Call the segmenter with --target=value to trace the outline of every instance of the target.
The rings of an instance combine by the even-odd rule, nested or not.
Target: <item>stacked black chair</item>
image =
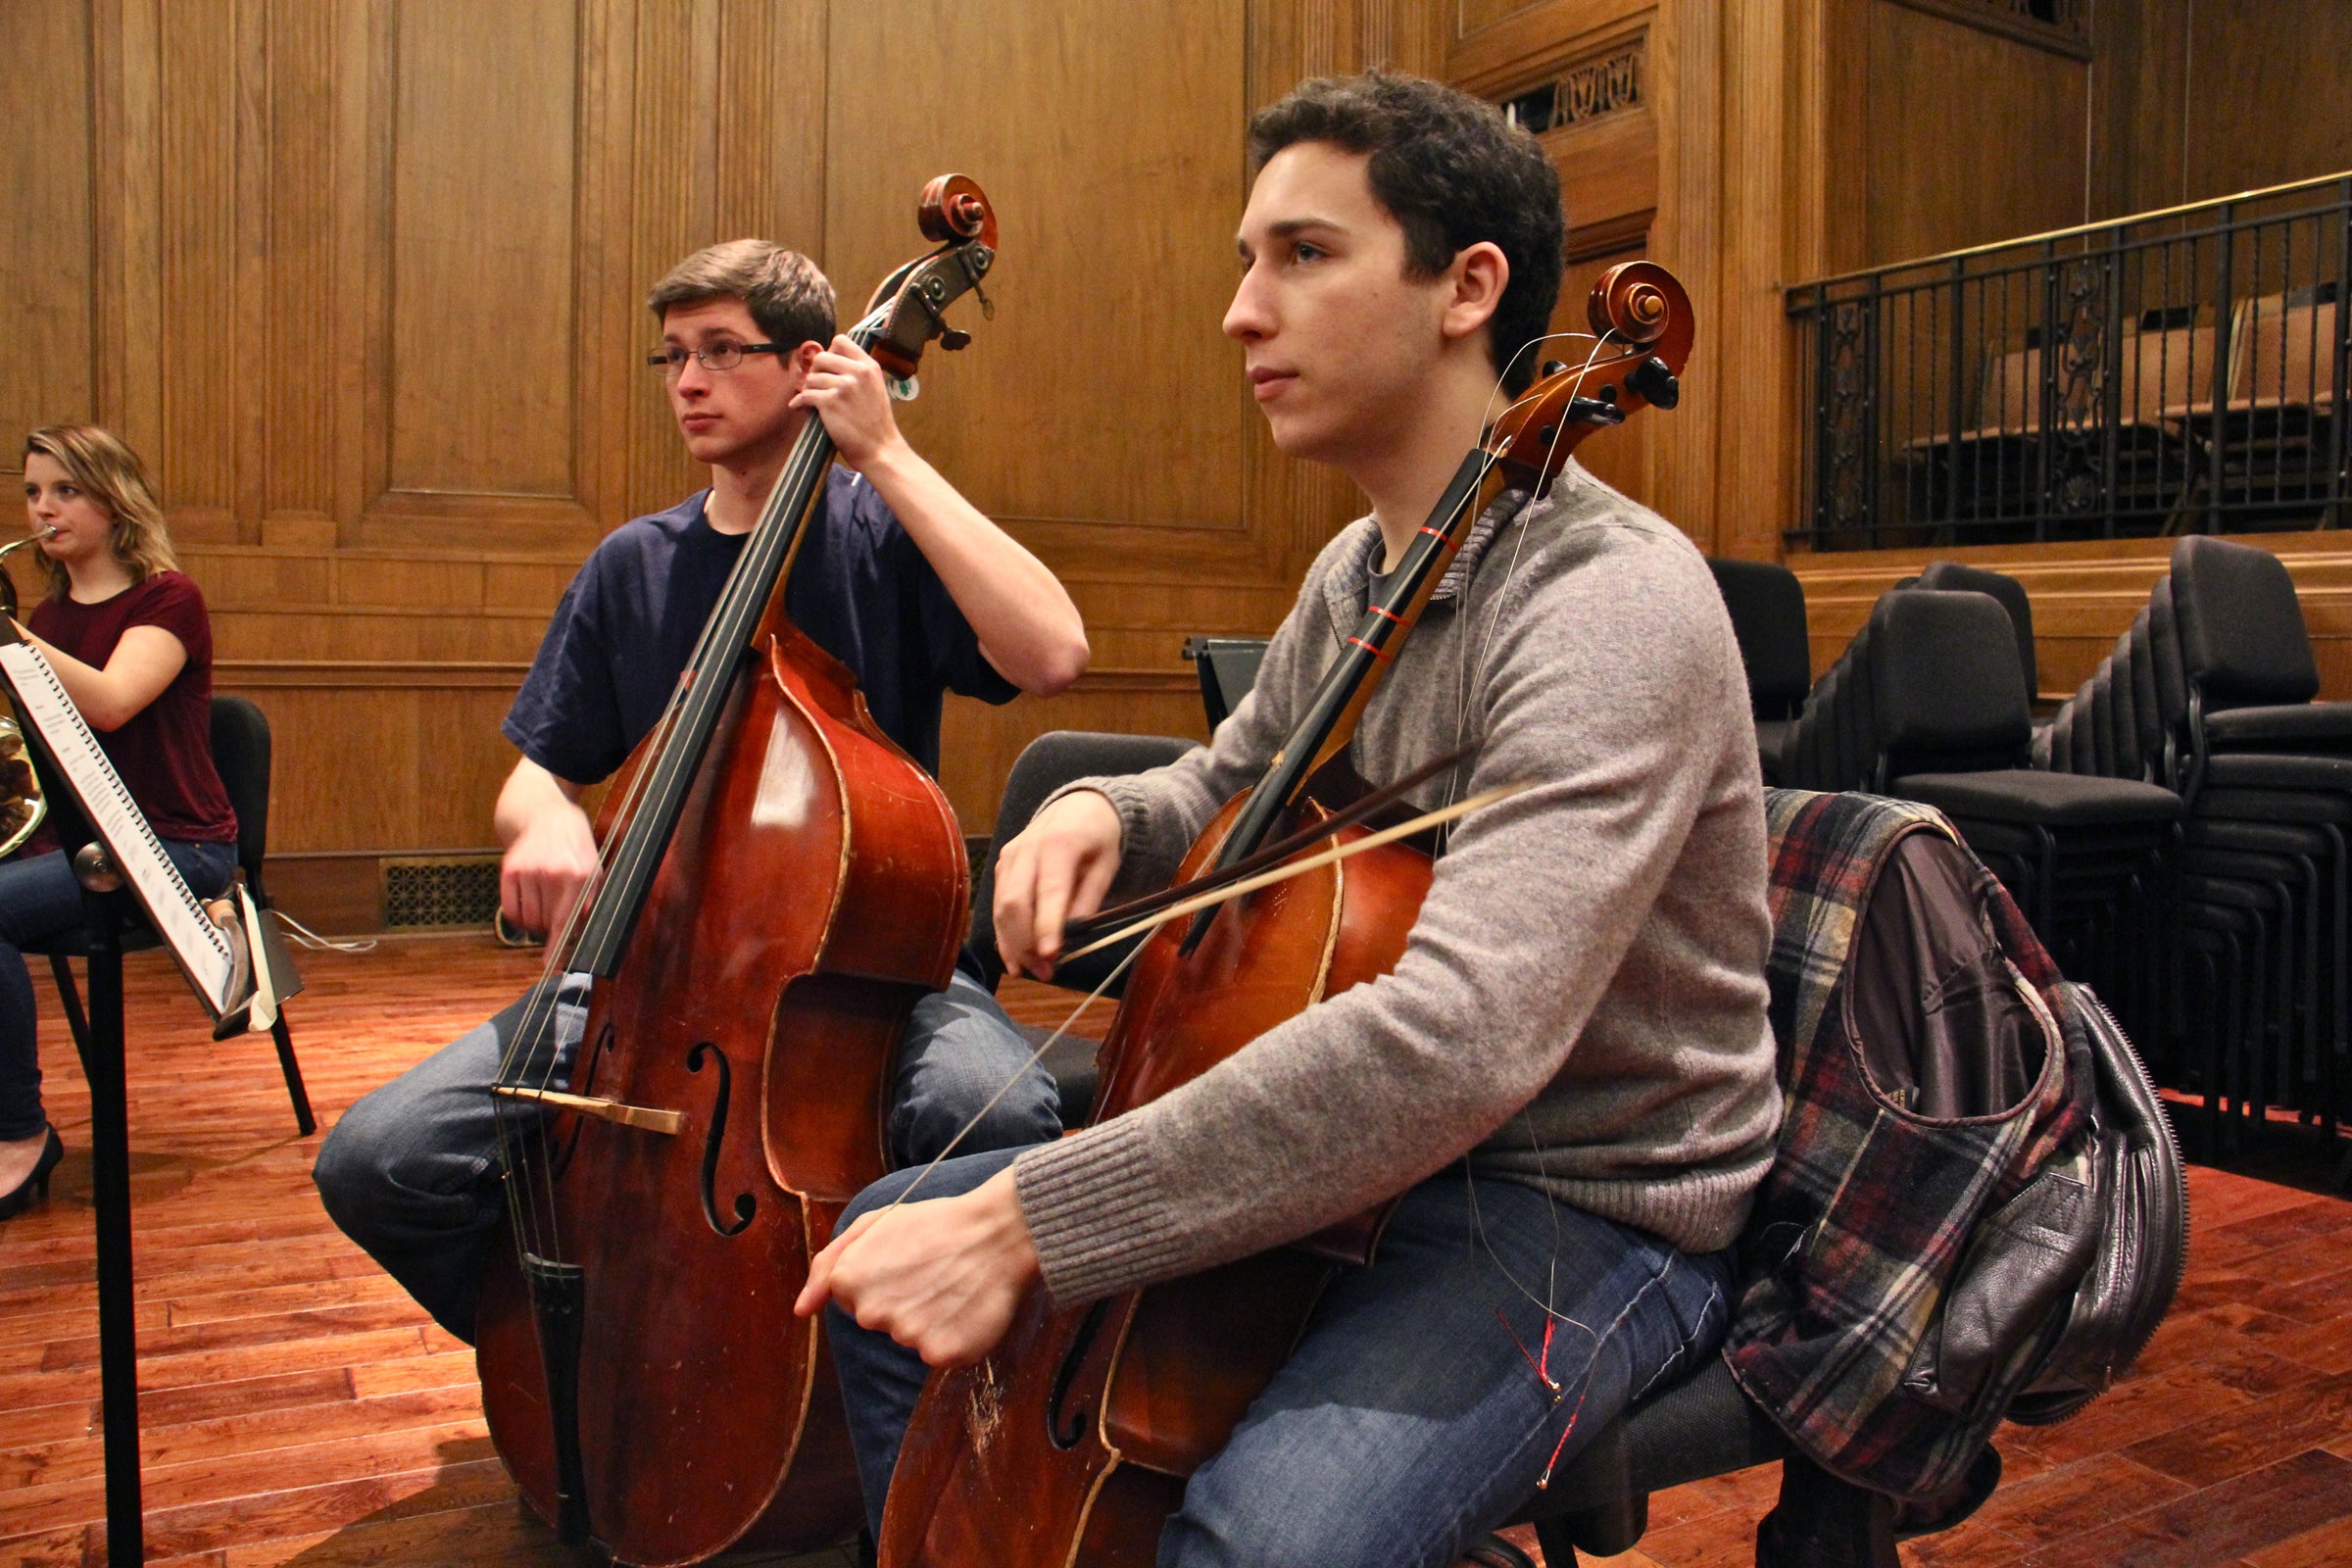
[[[2030,598],[2021,581],[1999,572],[1955,562],[1940,561],[1930,564],[1917,578],[1915,586],[1936,591],[1977,592],[1986,594],[2000,604],[2012,622],[2029,704],[2037,699],[2039,693],[2036,644]],[[2049,723],[2045,720],[2034,721],[2034,752],[2032,759],[2039,766]]]
[[[2013,629],[2024,685],[2030,701],[2037,691],[2037,654],[2030,599],[2022,583],[2002,573],[1954,562],[1942,561],[1931,563],[1918,577],[1916,587],[1933,591],[1983,593],[1994,599],[2008,615]]]
[[[1778,564],[1712,558],[1708,563],[1731,617],[1747,680],[1763,776],[1768,784],[1778,783],[1782,752],[1804,703],[1811,683],[1809,635],[1803,587],[1792,571]]]
[[[2275,555],[2221,538],[2182,539],[2141,616],[2059,714],[2050,765],[2163,782],[2184,798],[2176,969],[2190,979],[2158,1035],[2160,1077],[2203,1095],[2208,1149],[2230,1149],[2277,1104],[2298,1109],[2330,1134],[2342,1109],[2352,1039],[2352,977],[2347,977],[2347,840],[2352,837],[2352,703],[2312,703],[2320,679],[2289,574]]]
[[[2009,889],[2066,970],[2121,1003],[2128,1030],[2151,1005],[2142,958],[2160,940],[2167,849],[2183,810],[2178,795],[2135,780],[2031,769],[2033,725],[2012,615],[1984,594],[1918,587],[1884,594],[1855,641],[1818,686],[1788,751],[1784,771],[1792,787],[1828,790],[1861,789],[1923,802],[1941,809]]]

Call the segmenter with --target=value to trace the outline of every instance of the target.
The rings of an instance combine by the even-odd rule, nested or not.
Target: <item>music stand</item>
[[[239,963],[213,950],[225,945],[174,869],[45,660],[0,618],[0,674],[43,792],[50,824],[83,887],[88,1044],[83,1065],[90,1089],[108,1561],[120,1568],[144,1562],[122,969],[122,899],[130,898],[154,926],[214,1021],[216,1038],[242,1031],[255,995],[254,972],[271,964],[268,952],[252,951]]]

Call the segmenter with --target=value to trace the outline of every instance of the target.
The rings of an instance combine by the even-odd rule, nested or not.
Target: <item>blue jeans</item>
[[[1159,1542],[1159,1568],[1362,1568],[1446,1565],[1534,1493],[1538,1480],[1647,1391],[1696,1367],[1725,1335],[1733,1296],[1732,1253],[1686,1254],[1659,1239],[1556,1202],[1523,1184],[1466,1175],[1459,1164],[1406,1194],[1369,1267],[1339,1272],[1287,1364],[1254,1402],[1225,1448],[1193,1476]],[[889,1479],[927,1369],[913,1353],[830,1307],[827,1326],[871,1522],[877,1531]],[[1016,1157],[1011,1150],[942,1164],[912,1201],[968,1192]],[[901,1172],[866,1190],[843,1220],[889,1202],[911,1177]],[[1540,1362],[1559,1391],[1555,1397],[1537,1376]],[[1544,1299],[1555,1316],[1546,1347]]]
[[[453,1335],[471,1343],[481,1277],[506,1205],[501,1194],[500,1116],[489,1094],[528,1013],[540,1023],[507,1076],[511,1082],[562,1083],[585,1025],[590,979],[574,973],[538,989],[353,1105],[331,1129],[312,1172],[328,1215]],[[971,1128],[958,1150],[1026,1146],[1060,1134],[1058,1094],[1051,1076],[1027,1061],[1032,1048],[989,993],[959,971],[948,989],[917,1002],[903,1038],[886,1124],[891,1157],[901,1166],[928,1162],[1011,1079],[1012,1087]],[[531,1001],[552,986],[555,1005],[531,1009]]]
[[[31,978],[20,947],[81,925],[85,911],[84,895],[62,850],[0,861],[0,1140],[17,1140],[39,1135],[47,1125],[40,1090],[35,1002]],[[236,862],[234,844],[163,841],[168,857],[198,897],[215,898],[227,887]]]

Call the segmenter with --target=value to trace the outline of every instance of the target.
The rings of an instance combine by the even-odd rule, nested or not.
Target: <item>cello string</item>
[[[1075,1006],[1058,1027],[1043,1041],[988,1101],[921,1169],[912,1181],[879,1212],[885,1215],[906,1200],[930,1174],[943,1162],[997,1103],[1041,1060],[1048,1050],[1064,1038],[1087,1008],[1102,997],[1132,965],[1143,951],[1140,943]]]
[[[1309,858],[1203,894],[1150,915],[1062,958],[1066,961],[1195,913],[1201,908],[1222,904],[1251,892],[1338,862],[1506,799],[1526,786],[1515,784],[1497,787],[1468,801],[1434,811]],[[893,1200],[876,1213],[885,1214],[904,1203],[986,1114],[1054,1044],[1064,1037],[1087,1007],[1102,996],[1141,956],[1147,945],[1139,943],[1116,964],[1064,1020],[1003,1084],[993,1097]]]
[[[886,1213],[900,1205],[927,1178],[931,1170],[954,1150],[981,1119],[1042,1056],[1045,1050],[1058,1041],[1075,1021],[1142,953],[1140,943],[1070,1014],[1063,1024],[1015,1070],[982,1108],[967,1120],[942,1152],[929,1162],[911,1183],[880,1212]],[[1252,878],[1239,883],[1227,884],[1217,892],[1180,903],[1123,930],[1091,943],[1074,953],[1064,955],[1060,961],[1067,961],[1122,940],[1131,935],[1253,890],[1268,880],[1280,880],[1280,875],[1267,879]],[[1530,340],[1518,353],[1523,354],[1541,342],[1555,340],[1592,339],[1596,352],[1600,340],[1588,333],[1556,333]],[[1531,391],[1511,401],[1500,414],[1485,421],[1490,428],[1496,419],[1505,416],[1531,399]],[[1446,808],[1459,815],[1485,803],[1485,798],[1462,805],[1455,810],[1450,790]],[[1498,455],[1487,452],[1479,471],[1481,482],[1499,460]],[[1301,862],[1288,874],[1293,875],[1316,865],[1330,862],[1325,857],[1318,857],[1311,860]],[[1418,819],[1405,827],[1404,832],[1416,831],[1429,824],[1428,819]],[[1369,840],[1358,842],[1361,848],[1373,847]],[[1515,787],[1497,794],[1515,792]],[[1592,363],[1589,357],[1587,368],[1588,372]]]
[[[1511,581],[1515,578],[1530,529],[1522,524],[1514,541],[1513,551],[1497,590],[1473,673],[1469,661],[1468,641],[1465,637],[1457,664],[1457,718],[1453,739],[1456,752],[1469,749],[1464,740],[1473,685],[1484,677],[1489,656]],[[1561,333],[1532,340],[1513,355],[1512,365],[1537,344],[1556,337],[1565,340],[1588,339],[1593,344],[1576,377],[1575,387],[1577,394],[1591,374],[1607,339],[1587,333]],[[1475,771],[1475,767],[1448,780],[1445,799],[1450,803]],[[1508,520],[1514,521],[1537,498],[1533,492]],[[1497,392],[1509,372],[1508,367],[1497,380]],[[1466,602],[1469,589],[1466,582],[1462,590]]]
[[[1514,1272],[1487,1233],[1477,1196],[1472,1159],[1465,1154],[1462,1162],[1470,1224],[1464,1243],[1475,1251],[1482,1250],[1511,1290],[1537,1307],[1545,1319],[1542,1359],[1529,1357],[1539,1379],[1556,1403],[1565,1395],[1549,1372],[1548,1358],[1553,1327],[1562,1323],[1582,1331],[1597,1348],[1602,1339],[1591,1326],[1557,1309],[1558,1272],[1562,1241],[1557,1203],[1546,1195],[1546,1211],[1552,1234],[1544,1293],[1540,1298]],[[1466,640],[1457,666],[1457,719],[1454,741],[1461,747],[1474,681],[1483,679],[1510,583],[1515,577],[1530,529],[1522,524],[1498,588],[1473,672]],[[1526,1129],[1530,1151],[1536,1157],[1540,1181],[1549,1183],[1548,1161],[1534,1129],[1527,1107],[1522,1105],[1518,1117]],[[1578,394],[1592,372],[1612,334],[1592,337],[1592,346],[1574,382]],[[1539,1491],[1549,1483],[1552,1468],[1582,1408],[1583,1396],[1539,1483]],[[1519,1337],[1497,1301],[1494,1313],[1516,1343]],[[1449,782],[1448,797],[1459,787],[1459,780]],[[1587,334],[1558,334],[1564,337],[1581,337]],[[1592,1383],[1589,1372],[1585,1385],[1588,1392]],[[1524,354],[1533,342],[1519,350]],[[1520,1353],[1527,1354],[1523,1342]]]

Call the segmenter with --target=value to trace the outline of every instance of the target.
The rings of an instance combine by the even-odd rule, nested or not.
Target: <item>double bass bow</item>
[[[1369,608],[1256,785],[1224,806],[1184,857],[1175,890],[1064,928],[1072,947],[1150,906],[1163,922],[1138,952],[1103,1052],[1094,1121],[1107,1120],[1192,1080],[1290,1016],[1396,966],[1435,872],[1431,854],[1407,841],[1369,844],[1348,859],[1307,850],[1319,836],[1345,849],[1374,833],[1346,807],[1367,791],[1348,764],[1348,745],[1376,686],[1476,522],[1510,492],[1541,494],[1585,436],[1649,405],[1673,408],[1693,333],[1690,301],[1671,273],[1649,262],[1614,267],[1596,282],[1587,309],[1596,340],[1585,365],[1548,373],[1511,403],[1461,467],[1396,571],[1388,599]],[[1384,1210],[1295,1245],[1061,1312],[1034,1286],[996,1351],[976,1364],[931,1377],[901,1447],[879,1541],[881,1568],[1142,1568],[1154,1560],[1162,1523],[1180,1504],[1186,1477],[1223,1447],[1253,1398],[1285,1362],[1335,1262],[1367,1262]],[[1266,875],[1234,876],[1282,849],[1303,857],[1299,875],[1179,919],[1179,894],[1202,883],[1253,887]]]
[[[543,982],[499,1080],[509,1241],[494,1251],[479,1304],[477,1360],[492,1440],[529,1501],[570,1543],[630,1565],[699,1563],[733,1545],[800,1548],[845,1540],[862,1513],[836,1387],[815,1322],[794,1317],[791,1302],[846,1202],[883,1172],[883,1095],[905,1018],[918,996],[945,985],[966,928],[967,867],[957,820],[936,782],[874,724],[849,671],[791,624],[784,604],[792,562],[822,498],[834,446],[813,415],[807,421],[659,723],[634,752],[599,826],[600,867],[562,931],[550,937],[546,981],[580,970],[596,977],[568,1083],[528,1055],[551,1020],[555,985]],[[921,193],[919,226],[937,248],[895,270],[850,334],[895,377],[911,377],[929,341],[963,347],[944,309],[979,285],[996,259],[997,220],[976,183],[943,174]]]

